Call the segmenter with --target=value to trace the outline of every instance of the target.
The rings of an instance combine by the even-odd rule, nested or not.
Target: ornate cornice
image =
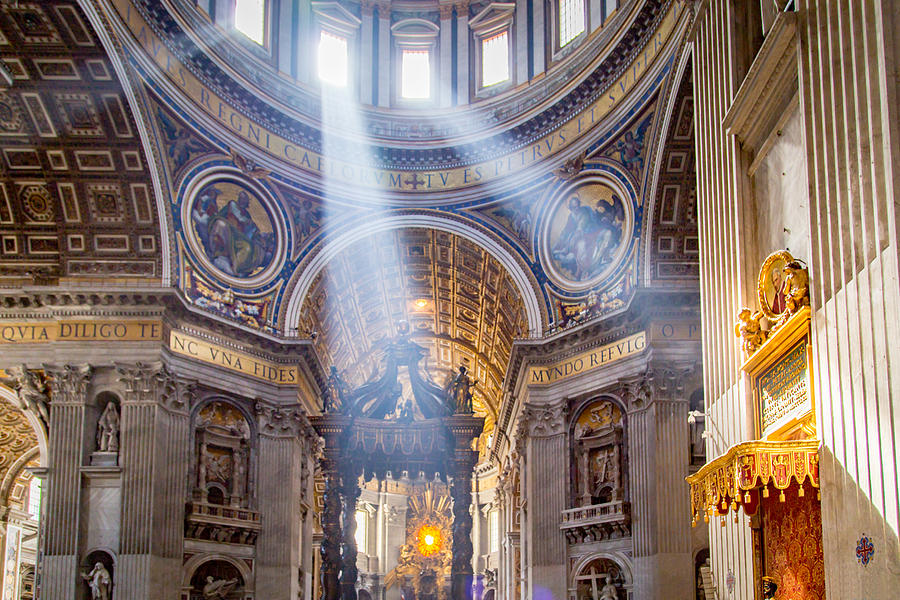
[[[285,407],[269,404],[257,399],[254,408],[257,417],[260,434],[267,437],[286,438],[300,438],[309,452],[317,448],[319,441],[319,437],[308,421],[305,414],[299,406],[291,407]]]
[[[526,403],[520,415],[520,424],[524,426],[524,432],[531,438],[551,437],[566,433],[567,402],[563,399],[548,404],[538,404]]]

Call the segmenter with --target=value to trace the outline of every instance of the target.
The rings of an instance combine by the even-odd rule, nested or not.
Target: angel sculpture
[[[330,373],[326,383],[326,388],[323,394],[323,411],[326,413],[339,413],[344,412],[348,393],[348,386],[340,376],[335,366],[331,366]]]
[[[203,594],[204,600],[226,600],[229,593],[237,587],[239,579],[235,578],[227,580],[223,579],[216,579],[211,576],[206,576],[206,583],[203,588]]]
[[[48,387],[39,374],[30,370],[24,365],[17,367],[12,367],[6,370],[11,377],[0,377],[0,382],[15,390],[17,394],[19,408],[24,411],[30,411],[36,414],[45,425],[49,425],[48,398]]]
[[[792,315],[799,311],[803,306],[809,306],[809,279],[808,270],[801,265],[798,261],[792,261],[784,266],[782,270],[784,275],[783,280],[783,289],[785,296],[785,305],[787,314]]]
[[[735,336],[742,338],[742,349],[749,355],[756,351],[766,340],[767,333],[763,329],[761,322],[764,316],[760,311],[754,312],[744,306],[738,314],[738,320],[735,324]]]
[[[108,402],[104,411],[98,421],[97,430],[97,447],[100,452],[118,452],[119,446],[118,438],[120,418],[114,402]]]
[[[449,407],[453,413],[471,414],[473,412],[471,387],[475,385],[477,381],[470,379],[465,366],[460,366],[457,374],[450,378],[445,388],[447,398]]]

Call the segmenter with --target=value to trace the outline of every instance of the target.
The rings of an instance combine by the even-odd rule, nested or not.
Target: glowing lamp
[[[427,557],[436,553],[441,549],[442,543],[442,538],[440,529],[433,525],[425,524],[420,527],[417,536],[417,548],[420,554]]]

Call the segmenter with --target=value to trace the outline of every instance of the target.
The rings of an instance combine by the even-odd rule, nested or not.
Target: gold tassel
[[[785,496],[783,490],[781,490],[779,496],[779,502],[783,503],[784,501],[785,503]]]
[[[749,492],[745,492],[744,497],[744,503],[748,503],[752,500],[751,499]]]
[[[725,527],[726,525],[726,520],[724,516],[720,518],[720,525],[721,527]]]
[[[769,490],[767,486],[763,488],[763,496],[764,498],[768,498],[769,496]]]
[[[800,485],[799,488],[798,493],[798,497],[804,497],[805,495],[805,491],[802,485]]]
[[[709,523],[709,516],[708,514],[704,514],[704,521],[705,523]]]

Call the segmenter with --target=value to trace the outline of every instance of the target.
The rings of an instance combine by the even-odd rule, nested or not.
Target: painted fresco
[[[272,263],[277,242],[273,226],[273,219],[256,193],[249,188],[230,180],[221,180],[206,184],[197,193],[190,211],[191,231],[205,254],[205,258],[212,266],[229,276],[239,278],[250,278],[265,270]]]
[[[547,231],[549,251],[547,258],[552,272],[559,274],[564,283],[585,284],[600,279],[620,256],[628,241],[626,204],[615,190],[603,183],[592,181],[576,187],[567,193],[551,214]]]

